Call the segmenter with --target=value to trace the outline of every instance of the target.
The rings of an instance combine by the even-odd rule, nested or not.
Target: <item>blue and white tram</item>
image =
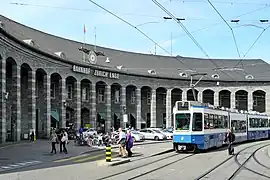
[[[219,109],[213,106],[198,102],[194,101],[177,101],[173,109],[174,126],[173,139],[173,143],[175,151],[194,151],[197,149],[201,150],[205,150],[214,147],[218,147],[222,146],[224,141],[226,130],[229,127],[235,135],[235,142],[242,142],[250,140],[255,140],[264,139],[270,137],[270,121],[269,117],[265,114],[254,112],[243,112],[245,111],[238,112],[237,110]]]
[[[223,145],[225,135],[229,120],[229,113],[226,111],[212,108],[201,103],[193,101],[177,101],[173,109],[174,125],[173,142],[175,151],[194,151],[197,149],[208,149],[212,147],[219,147]]]
[[[269,124],[269,117],[265,114],[261,113],[251,112],[252,113],[248,114],[248,119],[249,123],[248,130],[248,140],[252,140],[265,139],[269,137],[269,129],[270,131]]]

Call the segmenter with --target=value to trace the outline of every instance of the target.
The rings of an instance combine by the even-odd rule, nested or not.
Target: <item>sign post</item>
[[[128,115],[127,114],[123,114],[123,115],[124,128],[126,128],[126,124],[128,121]]]

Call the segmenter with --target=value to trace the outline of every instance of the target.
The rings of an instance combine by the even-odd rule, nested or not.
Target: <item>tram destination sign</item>
[[[72,70],[75,72],[77,72],[85,74],[90,74],[91,73],[91,69],[90,68],[82,67],[74,65],[73,64]]]
[[[117,73],[106,71],[96,70],[95,68],[93,76],[94,75],[95,76],[108,78],[115,79],[119,79],[120,77],[119,78],[119,73]]]

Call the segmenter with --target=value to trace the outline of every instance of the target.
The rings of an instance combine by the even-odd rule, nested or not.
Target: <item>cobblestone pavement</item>
[[[133,149],[135,157],[130,158],[131,162],[116,166],[107,166],[104,160],[103,161],[99,160],[91,162],[77,164],[58,167],[6,174],[0,176],[0,180],[46,180],[44,179],[58,180],[59,178],[67,180],[83,180],[108,179],[127,180],[131,179],[146,180],[164,180],[168,179],[173,180],[188,180],[195,179],[230,157],[231,158],[201,179],[227,179],[231,176],[233,172],[237,170],[240,164],[241,164],[260,147],[270,143],[269,139],[268,141],[263,141],[238,145],[235,149],[236,153],[240,152],[238,156],[228,156],[226,149],[222,148],[217,150],[213,150],[205,153],[195,154],[179,154],[174,152],[170,152],[155,156],[149,156],[153,154],[171,149],[171,143],[153,144],[141,147],[139,146]],[[269,171],[270,163],[269,164],[270,156],[269,157],[270,146],[259,149],[249,160],[245,167],[250,168],[248,169],[242,167],[241,171],[233,178],[237,180],[246,179],[266,179],[270,175]],[[260,173],[266,176],[259,175],[249,170],[249,169]]]

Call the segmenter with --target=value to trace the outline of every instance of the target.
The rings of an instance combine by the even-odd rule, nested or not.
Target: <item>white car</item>
[[[132,137],[134,142],[139,141],[144,141],[145,140],[145,136],[141,134],[137,131],[133,130],[131,130],[131,135]],[[125,130],[121,130],[126,133],[127,129],[123,129]]]
[[[139,141],[144,141],[145,140],[145,136],[136,131],[131,131],[131,135],[133,139],[134,142]]]
[[[173,139],[173,132],[168,130],[161,130],[161,133],[165,134],[168,140],[169,139]]]
[[[148,129],[143,129],[138,132],[146,137],[144,138],[146,139],[161,140],[162,140],[166,139],[166,135],[161,133],[159,130],[152,129],[150,128],[146,128]]]

